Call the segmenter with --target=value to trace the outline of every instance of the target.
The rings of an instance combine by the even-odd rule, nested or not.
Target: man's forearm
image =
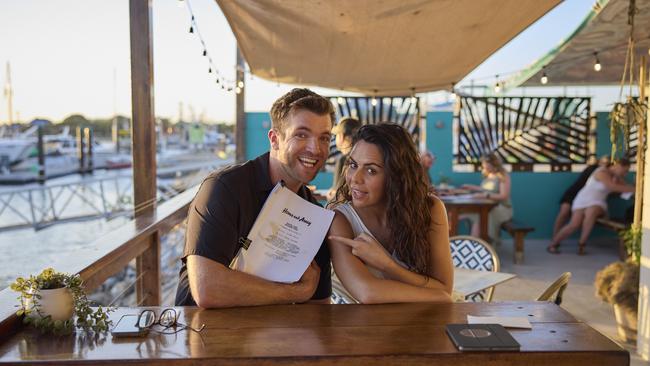
[[[264,305],[273,304],[283,304],[299,302],[304,302],[310,299],[313,293],[299,283],[287,284],[273,282],[241,272],[235,271],[209,259],[197,256],[189,256],[188,261],[188,272],[192,294],[198,306],[205,308]]]

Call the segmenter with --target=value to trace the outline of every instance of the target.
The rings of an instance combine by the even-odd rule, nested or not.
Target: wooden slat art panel
[[[420,137],[420,100],[418,97],[398,96],[356,97],[352,96],[329,96],[330,99],[336,110],[336,122],[346,117],[352,117],[360,120],[363,125],[368,124],[376,124],[382,122],[392,122],[397,123],[405,127],[413,137],[414,141],[418,144]],[[340,153],[336,148],[333,138],[330,148],[330,157],[327,164],[334,164],[336,158]]]
[[[571,170],[572,165],[583,165],[594,152],[595,146],[595,137],[590,119],[591,99],[582,97],[476,97],[463,95],[459,97],[459,105],[455,112],[454,145],[455,164],[478,166],[481,156],[494,152],[515,171],[562,171]]]

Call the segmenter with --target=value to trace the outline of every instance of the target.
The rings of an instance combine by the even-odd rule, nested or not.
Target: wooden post
[[[93,135],[92,130],[89,126],[84,129],[84,135],[86,140],[87,154],[87,160],[86,171],[90,173],[93,173],[94,168],[93,155]]]
[[[79,173],[84,174],[85,172],[85,144],[83,136],[83,129],[80,125],[76,129],[77,152],[79,161]]]
[[[135,217],[145,220],[155,214],[156,202],[156,145],[155,122],[153,95],[153,70],[152,13],[150,0],[130,0],[130,36],[132,93],[132,144]],[[158,235],[154,233],[150,238],[149,249],[136,259],[136,269],[139,280],[135,286],[139,305],[160,305],[160,271],[159,240]]]
[[[644,172],[645,170],[645,158],[644,153],[646,137],[646,130],[645,121],[639,124],[637,136],[636,172],[635,198],[634,215],[633,225],[636,229],[641,227],[643,199]],[[645,93],[646,73],[646,56],[642,56],[640,61],[639,94],[639,101],[644,102],[646,97]]]
[[[43,130],[43,126],[38,126],[37,132],[38,168],[38,181],[40,184],[44,184],[46,179],[45,174],[45,158]]]
[[[236,126],[235,130],[236,148],[236,162],[240,163],[245,161],[246,157],[246,140],[245,135],[246,131],[245,108],[245,88],[241,87],[239,92],[236,96]],[[236,83],[235,87],[238,87],[239,83],[244,83],[244,60],[239,47],[237,47],[236,58],[237,65],[236,76]]]

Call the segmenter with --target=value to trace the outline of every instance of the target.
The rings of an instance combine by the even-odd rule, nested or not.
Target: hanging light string
[[[600,61],[598,55],[608,51],[619,49],[627,46],[627,44],[620,44],[609,47],[599,49],[599,51],[582,54],[574,56],[575,57],[566,58],[560,61],[553,61],[552,63],[544,65],[541,70],[543,76],[539,79],[541,84],[546,84],[549,80],[548,72],[549,66],[553,67],[576,61],[577,60],[583,60],[590,57],[594,62],[592,65],[593,71],[600,72],[604,67]],[[530,65],[521,69],[504,72],[494,75],[487,75],[480,77],[471,78],[471,82],[488,80],[496,78],[499,85],[495,84],[494,88],[501,91],[504,87],[504,83],[499,80],[499,77],[513,75],[524,71],[530,68]],[[640,40],[643,41],[650,39],[650,37],[646,37]],[[650,49],[648,49],[648,53],[650,54]],[[625,58],[629,58],[629,54],[628,56]],[[544,79],[547,82],[543,82]]]
[[[191,6],[190,0],[178,0],[180,5],[185,4],[190,16],[190,24],[189,33],[196,35],[200,42],[202,49],[202,56],[208,59],[208,73],[216,75],[216,83],[220,85],[221,89],[230,92],[237,88],[236,92],[240,92],[244,85],[236,85],[235,80],[231,79],[228,79],[217,69],[209,52],[205,41],[201,33]]]

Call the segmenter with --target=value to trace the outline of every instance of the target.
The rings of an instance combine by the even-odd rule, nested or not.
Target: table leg
[[[483,208],[481,208],[479,221],[480,221],[480,237],[485,240],[489,242],[488,231],[488,219],[489,209]]]
[[[458,229],[458,209],[454,207],[451,207],[448,212],[450,216],[449,217],[450,221],[449,226],[450,236],[454,236],[457,235]]]

